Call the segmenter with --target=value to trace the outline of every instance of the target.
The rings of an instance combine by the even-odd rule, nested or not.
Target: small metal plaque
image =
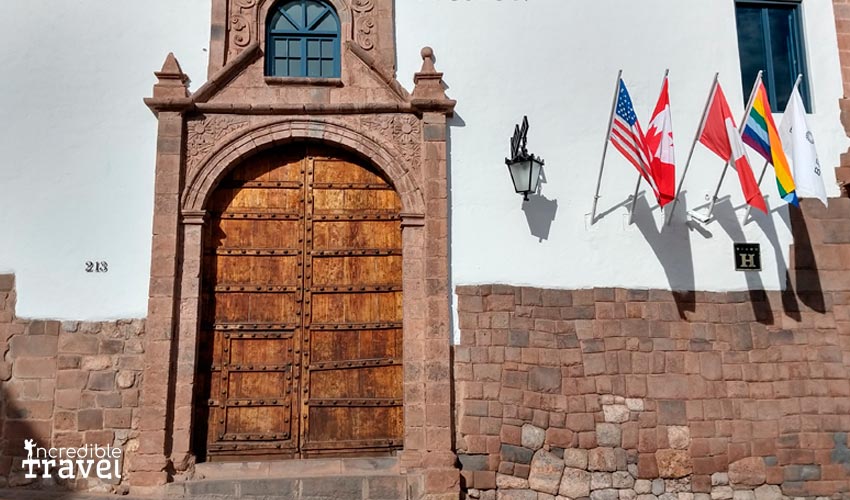
[[[762,268],[761,259],[760,244],[744,243],[734,243],[735,269],[737,271],[760,271]]]

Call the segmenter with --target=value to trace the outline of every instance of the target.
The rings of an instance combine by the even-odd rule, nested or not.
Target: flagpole
[[[703,131],[709,108],[715,94],[719,78],[719,71],[715,75],[699,126],[696,132],[685,166],[674,197],[673,204],[670,210],[670,214],[667,218],[667,224],[670,224],[678,202],[678,198],[682,188],[686,176],[699,138]]]
[[[745,129],[746,120],[752,109],[758,86],[762,79],[763,71],[760,70],[754,83],[743,118],[742,119],[738,126],[738,132],[742,137]],[[727,160],[714,194],[707,214],[704,219],[706,223],[710,221],[712,217],[714,208],[726,173],[730,165],[730,160]]]
[[[769,161],[766,160],[758,180],[757,187],[759,187],[765,175]],[[797,78],[793,87],[790,95],[793,95],[794,91],[797,90],[801,82],[803,75],[799,74]],[[752,206],[748,204],[747,210],[745,214],[744,221],[746,223],[750,216],[752,208]]]
[[[621,68],[618,73],[612,105],[606,135],[602,158],[599,171],[596,189],[594,197],[591,219],[591,225],[595,224],[596,220],[596,213],[603,174],[605,161],[606,157],[612,129],[614,116],[615,111],[619,94],[620,83],[623,71]]]
[[[630,209],[630,214],[629,225],[633,224],[634,220],[634,213],[636,205],[639,188],[642,180],[642,176],[639,172],[637,179],[637,182],[634,193],[632,199],[632,203]],[[665,70],[664,76],[662,80],[662,85],[659,94],[663,91],[665,83],[669,75],[669,68]],[[652,162],[651,156],[655,154],[653,152],[649,152],[650,154],[650,162]],[[649,165],[649,170],[651,175],[651,165]]]

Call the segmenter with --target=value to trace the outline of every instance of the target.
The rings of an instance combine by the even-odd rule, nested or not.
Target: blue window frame
[[[740,62],[745,100],[759,70],[764,70],[764,80],[771,107],[774,112],[784,112],[792,88],[799,74],[803,75],[800,92],[807,110],[811,111],[801,18],[800,1],[760,0],[738,0],[736,4],[736,17]]]
[[[340,22],[336,12],[327,2],[318,0],[292,0],[281,2],[271,9],[267,29],[266,76],[290,77],[338,78],[340,74]]]

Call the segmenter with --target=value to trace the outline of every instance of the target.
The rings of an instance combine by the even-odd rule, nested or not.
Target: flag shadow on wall
[[[541,167],[541,178],[537,193],[528,195],[528,201],[523,202],[522,209],[525,214],[531,235],[538,238],[538,241],[548,240],[551,227],[557,213],[558,207],[558,203],[557,199],[549,199],[542,195],[542,187],[546,182],[545,167]]]
[[[782,305],[786,315],[795,320],[800,321],[799,307],[794,288],[788,278],[788,266],[785,261],[782,244],[779,239],[771,212],[767,214],[752,210],[751,216],[768,240],[773,250],[776,269],[780,282],[788,284],[781,294]],[[760,272],[745,272],[745,277],[752,307],[757,322],[767,325],[774,325],[776,320],[761,278]],[[734,242],[745,242],[746,239],[736,211],[747,207],[734,207],[728,196],[723,199],[718,202],[715,208],[715,217],[721,227]]]
[[[641,192],[634,208],[634,223],[649,244],[664,271],[675,301],[680,317],[686,319],[685,312],[693,312],[695,308],[695,282],[693,257],[689,233],[692,228],[684,224],[678,224],[666,225],[662,220],[660,228],[653,215],[653,210],[661,210],[658,206],[650,208],[645,192]],[[687,211],[686,191],[682,191],[679,206],[682,210]]]

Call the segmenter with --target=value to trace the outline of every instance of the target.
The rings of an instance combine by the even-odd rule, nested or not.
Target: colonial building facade
[[[146,104],[157,120],[149,282],[145,318],[109,320],[47,312],[65,321],[18,318],[14,275],[0,278],[0,374],[2,393],[0,474],[6,487],[42,490],[67,488],[166,497],[429,499],[719,499],[850,498],[850,202],[843,154],[827,207],[805,198],[798,210],[771,200],[771,213],[739,224],[740,207],[725,199],[712,226],[689,220],[684,203],[668,225],[645,195],[607,204],[589,218],[592,190],[571,200],[563,196],[595,181],[602,143],[587,146],[579,123],[573,152],[558,149],[534,123],[550,106],[573,105],[595,89],[565,83],[571,92],[513,95],[511,78],[490,74],[477,79],[490,107],[530,108],[529,147],[548,151],[545,184],[523,204],[506,183],[490,207],[469,175],[484,172],[465,156],[471,149],[502,162],[514,121],[487,126],[488,113],[464,107],[440,61],[477,65],[423,46],[409,90],[397,78],[398,68],[422,10],[449,16],[448,7],[378,0],[212,0],[207,81],[193,89],[175,54],[167,54]],[[804,95],[825,147],[821,162],[848,145],[842,127],[849,100],[829,101],[850,66],[850,5],[838,0],[796,2],[738,2],[678,9],[706,9],[738,37],[741,54],[748,50],[746,16],[760,15],[759,33],[802,43],[785,46],[794,67],[782,69],[781,42],[764,51],[770,89],[781,89],[790,70],[804,72]],[[26,476],[26,440],[50,449],[106,444],[121,449],[120,478]],[[737,274],[716,250],[754,241],[765,247],[763,273]],[[602,43],[574,64],[576,79],[605,80],[593,59],[612,52]],[[737,68],[730,95],[745,94],[750,59],[732,60],[723,52],[714,63]],[[503,7],[532,16],[555,12],[567,19],[565,5],[542,2]],[[516,52],[457,37],[458,54],[476,45],[482,57],[517,56]],[[552,48],[542,55],[529,53],[529,81],[547,57],[567,65]],[[499,135],[499,150],[463,130],[477,126]],[[589,22],[618,1],[572,14]],[[674,42],[686,29],[678,26],[660,35],[682,59]],[[464,20],[477,6],[469,2],[452,6]],[[634,94],[642,96],[651,76],[640,73]],[[511,246],[517,219],[527,241]],[[444,32],[434,31],[436,47],[448,46]],[[634,181],[630,180],[604,183],[609,192]],[[565,175],[569,161],[567,153],[582,167]],[[90,263],[94,273],[109,269],[99,261]],[[518,17],[518,27],[539,22]]]

